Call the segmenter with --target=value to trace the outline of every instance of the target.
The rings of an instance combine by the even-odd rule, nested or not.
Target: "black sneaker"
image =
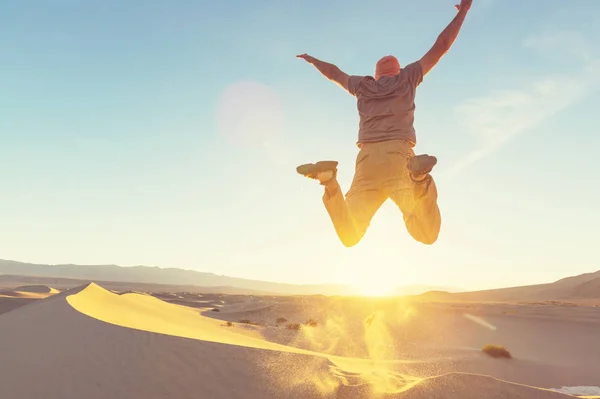
[[[296,169],[298,173],[308,178],[317,179],[318,173],[329,171],[333,171],[334,179],[337,171],[338,161],[320,161],[316,163],[305,164],[298,166]]]
[[[415,156],[409,159],[407,163],[407,167],[411,174],[415,177],[430,173],[435,165],[437,164],[437,158],[433,156],[426,154]]]

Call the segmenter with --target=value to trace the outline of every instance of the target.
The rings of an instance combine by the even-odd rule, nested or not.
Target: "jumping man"
[[[441,216],[437,201],[438,194],[435,183],[430,173],[438,161],[435,157],[426,154],[415,156],[416,136],[413,125],[414,119],[416,89],[424,78],[448,51],[456,39],[473,0],[461,0],[457,15],[438,37],[434,45],[421,59],[402,68],[394,56],[385,56],[376,63],[375,77],[348,75],[336,66],[319,60],[306,54],[296,56],[315,66],[325,77],[339,85],[356,98],[360,120],[357,145],[359,149],[356,159],[354,178],[345,198],[336,178],[338,161],[324,161],[297,166],[297,172],[307,177],[318,180],[324,187],[323,202],[341,242],[348,247],[356,245],[365,234],[375,213],[388,198],[392,199],[401,210],[407,231],[417,241],[431,246],[438,238],[441,225]]]

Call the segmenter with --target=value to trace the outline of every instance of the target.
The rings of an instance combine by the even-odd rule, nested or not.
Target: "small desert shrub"
[[[283,317],[279,317],[278,319],[277,317],[276,323],[278,324],[282,324],[287,322],[288,321],[287,319]]]
[[[246,324],[252,324],[251,320],[245,319],[243,319],[239,321],[239,323]]]
[[[505,348],[503,346],[487,344],[482,350],[482,351],[492,357],[497,358],[508,358],[508,359],[512,358],[512,356],[510,352]]]
[[[233,323],[231,321],[227,321],[226,325],[229,327],[233,327]]]
[[[220,309],[218,308],[213,308],[212,311],[215,312],[220,312]]]
[[[285,327],[290,330],[300,330],[301,326],[299,323],[290,323]]]
[[[307,319],[304,324],[311,327],[316,327],[318,324],[318,322],[311,318]]]

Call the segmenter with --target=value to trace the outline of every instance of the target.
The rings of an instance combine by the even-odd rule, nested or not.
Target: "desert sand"
[[[600,376],[597,371],[600,349],[596,343],[600,332],[600,310],[592,306],[573,306],[494,303],[490,304],[417,302],[399,298],[282,297],[181,293],[113,293],[94,283],[58,293],[51,289],[29,289],[29,294],[46,295],[0,315],[0,393],[2,398],[247,398],[559,398],[574,397],[554,391],[563,387],[600,386]],[[487,343],[506,345],[513,355],[512,359],[494,359],[480,350]],[[20,299],[6,295],[3,299],[8,301]]]
[[[35,300],[43,299],[55,294],[59,293],[59,290],[43,285],[31,285],[29,286],[19,286],[14,288],[6,289],[0,288],[0,314],[4,313],[22,306],[37,301]]]

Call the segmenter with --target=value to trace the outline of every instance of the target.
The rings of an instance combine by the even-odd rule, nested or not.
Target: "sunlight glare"
[[[355,284],[357,290],[361,296],[374,297],[394,296],[395,284],[388,281],[382,278],[383,279],[371,280],[366,280],[359,284]]]

